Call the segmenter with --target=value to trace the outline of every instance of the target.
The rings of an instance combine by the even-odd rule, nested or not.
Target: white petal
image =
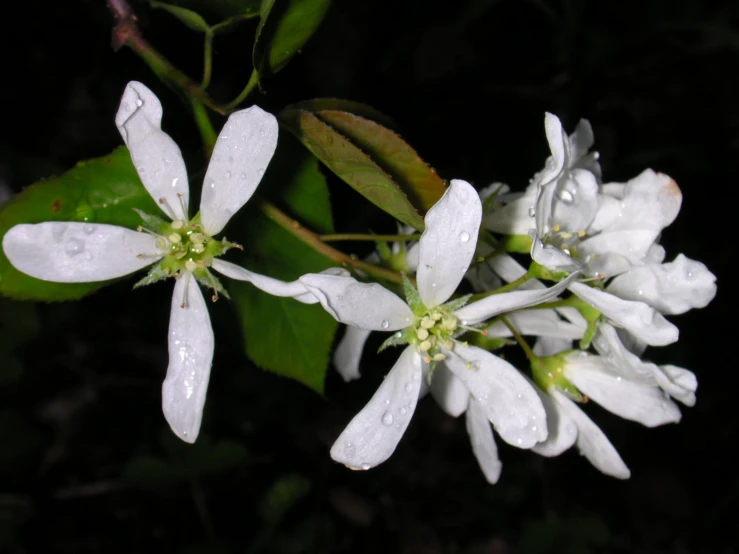
[[[538,442],[546,439],[547,434],[544,408],[537,394],[527,380],[509,363],[480,348],[455,342],[454,351],[447,353],[446,365],[466,386],[470,392],[483,406],[488,417],[503,440],[519,448],[529,448]]]
[[[497,210],[491,212],[485,215],[483,223],[484,228],[499,233],[513,235],[527,235],[530,229],[535,229],[535,220],[532,216],[536,202],[535,188],[533,194],[524,196]]]
[[[464,383],[455,376],[443,363],[439,363],[433,371],[430,389],[433,397],[444,411],[452,417],[457,417],[463,413],[467,408],[470,400],[470,393]]]
[[[507,254],[501,254],[492,258],[489,263],[496,273],[506,282],[511,282],[522,277],[528,271],[511,256]],[[536,289],[542,289],[546,287],[542,282],[536,279],[531,279],[519,287],[523,290]]]
[[[466,427],[469,434],[473,452],[487,481],[492,484],[496,484],[501,474],[502,464],[498,456],[497,445],[496,445],[490,423],[487,418],[486,411],[479,402],[472,397],[469,402],[469,406],[466,417]]]
[[[3,237],[4,252],[14,267],[27,274],[42,280],[68,283],[101,281],[121,277],[150,265],[162,256],[155,246],[155,238],[150,235],[111,225],[68,222],[46,222],[45,223],[15,225]]]
[[[534,452],[547,457],[554,457],[559,455],[570,448],[576,442],[578,434],[577,426],[571,417],[562,409],[558,403],[554,401],[550,395],[546,393],[536,386],[533,387],[539,395],[546,412],[546,418],[548,431],[548,435],[546,440],[535,445],[532,449]]]
[[[249,282],[261,290],[274,296],[295,298],[305,303],[316,303],[317,299],[309,294],[307,289],[300,281],[286,282],[263,275],[249,271],[235,264],[222,260],[217,259],[213,261],[212,268],[222,274],[233,279]]]
[[[203,227],[208,234],[215,235],[223,229],[229,220],[251,197],[263,176],[276,148],[279,128],[275,117],[256,106],[232,113],[218,137],[204,180],[200,209]]]
[[[570,156],[569,164],[571,168],[580,168],[585,169],[591,172],[599,179],[602,175],[597,153],[588,153],[589,149],[594,145],[594,136],[592,128],[588,120],[581,118],[574,132],[569,136]]]
[[[471,185],[461,180],[453,180],[442,198],[429,210],[425,217],[426,229],[419,242],[419,264],[417,272],[418,291],[423,302],[429,308],[436,307],[446,301],[455,291],[468,269],[476,248],[482,210],[478,194]]]
[[[599,257],[617,255],[625,259],[632,265],[640,263],[644,259],[660,232],[655,229],[619,229],[612,231],[607,231],[589,238],[578,245],[578,253],[584,259],[588,260],[589,267],[604,263]],[[610,276],[615,274],[614,270],[600,269],[600,273],[606,276]],[[594,258],[591,264],[589,258]]]
[[[513,313],[507,316],[508,321],[523,335],[529,335],[573,340],[583,338],[586,326],[576,325],[561,319],[554,310],[525,310]],[[504,337],[513,336],[510,330],[502,321],[498,321],[487,329],[489,336]]]
[[[187,173],[179,147],[161,128],[162,107],[155,95],[141,83],[133,81],[126,86],[116,118],[116,124],[122,137],[128,148],[134,165],[146,189],[157,202],[164,198],[165,203],[159,203],[162,209],[170,218],[186,220],[189,200],[189,191]]]
[[[557,178],[568,164],[568,138],[563,129],[560,120],[554,114],[545,113],[545,132],[551,152],[551,157],[547,159],[545,169],[539,174],[538,179],[539,184],[543,186]]]
[[[648,427],[652,427],[680,421],[681,415],[678,406],[669,399],[659,387],[634,381],[616,374],[604,371],[588,362],[597,356],[587,356],[567,363],[564,370],[565,376],[583,393],[609,411],[626,419],[639,422]]]
[[[188,272],[176,281],[173,294],[168,338],[169,350],[169,364],[162,388],[162,404],[165,417],[173,431],[178,437],[187,442],[192,443],[196,440],[200,427],[214,351],[214,337],[207,308],[202,294],[196,282]]]
[[[622,201],[622,215],[613,227],[627,229],[649,228],[660,230],[671,224],[679,212],[682,200],[682,194],[677,184],[667,175],[647,169],[626,184]]]
[[[696,399],[695,393],[698,385],[696,376],[691,371],[677,366],[669,365],[663,365],[655,368],[655,377],[660,387],[672,397],[686,405],[691,407],[695,405]]]
[[[703,308],[714,298],[717,290],[715,276],[700,262],[692,260],[681,254],[671,263],[648,265],[636,268],[615,278],[607,288],[608,292],[624,299],[642,301],[657,309],[664,314],[682,314],[693,308]]]
[[[564,231],[577,232],[586,230],[592,221],[596,213],[598,205],[598,185],[595,177],[591,172],[581,169],[574,169],[558,180],[553,201],[552,216],[553,220]]]
[[[365,343],[371,331],[351,326],[347,326],[343,336],[333,355],[333,364],[337,371],[346,382],[356,379],[360,377],[359,367]]]
[[[548,337],[538,337],[532,349],[535,355],[542,357],[555,355],[563,352],[572,349],[572,339],[567,339]]]
[[[574,273],[569,277],[547,289],[531,290],[520,290],[492,295],[458,309],[455,314],[459,319],[470,325],[481,322],[499,314],[542,303],[559,295],[578,274]]]
[[[392,331],[406,328],[412,323],[414,316],[407,304],[395,294],[376,283],[369,284],[356,281],[353,277],[318,274],[305,274],[298,280],[317,298],[327,312],[339,322],[369,330]]]
[[[606,474],[621,479],[626,479],[630,477],[630,472],[616,450],[598,426],[572,401],[559,391],[553,389],[549,392],[562,411],[574,421],[578,428],[577,439],[577,446],[580,451],[597,469]]]
[[[394,451],[409,424],[417,403],[422,379],[421,359],[414,346],[409,346],[401,354],[398,360],[367,405],[352,420],[331,448],[331,458],[353,469],[369,469],[385,461]]]
[[[570,290],[616,324],[621,326],[649,345],[658,346],[663,346],[677,341],[679,336],[678,328],[668,321],[658,312],[644,303],[624,300],[605,292],[590,287],[582,283],[570,283]]]
[[[581,265],[568,254],[558,248],[544,243],[537,235],[532,242],[531,253],[532,259],[545,267],[555,271],[576,271]]]

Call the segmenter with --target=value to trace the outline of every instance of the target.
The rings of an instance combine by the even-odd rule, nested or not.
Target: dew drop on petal
[[[91,225],[85,225],[83,228],[83,232],[87,235],[92,235],[95,231],[96,230],[95,226]]]
[[[389,328],[390,324],[389,320],[385,320],[387,319],[383,320],[382,319],[381,326],[384,330],[385,329]]]
[[[350,442],[349,442],[345,444],[344,449],[344,455],[348,458],[350,459],[354,457],[356,453],[356,447]]]
[[[180,178],[176,177],[172,180],[172,186],[173,188],[176,187],[179,179]]]
[[[230,179],[232,177],[232,173],[231,171],[227,171],[225,174],[226,178]]]
[[[372,466],[368,463],[364,463],[360,465],[363,470],[369,470],[371,467]]]
[[[536,213],[536,211],[534,207],[530,207],[528,211],[528,215],[531,217],[535,217]]]
[[[387,411],[383,414],[382,418],[382,421],[383,425],[387,426],[391,426],[394,422],[394,418],[393,414],[388,411]]]
[[[521,438],[518,438],[520,439],[516,439],[518,440],[516,441],[518,445],[522,445],[522,441],[523,442]]]
[[[247,176],[245,172],[242,172],[240,175],[241,180],[246,180]]]
[[[566,190],[561,190],[556,195],[559,200],[566,204],[571,204],[574,200],[573,194],[570,192]]]
[[[407,409],[403,406],[399,409],[401,415],[405,415],[407,413]]]
[[[404,387],[406,392],[411,392],[412,390],[412,384],[410,383],[406,383],[405,387]]]
[[[91,261],[93,257],[92,253],[88,251],[85,251],[83,255],[83,258],[87,261]]]
[[[470,237],[469,233],[465,231],[464,231],[460,233],[459,238],[460,242],[465,243],[469,241]]]
[[[139,107],[143,106],[143,100],[141,98],[137,98],[135,102],[137,107]]]
[[[264,168],[260,168],[257,173],[261,177],[264,173],[265,172]]]
[[[84,242],[80,240],[75,238],[70,238],[65,247],[65,251],[70,257],[75,256],[83,252],[85,247]]]

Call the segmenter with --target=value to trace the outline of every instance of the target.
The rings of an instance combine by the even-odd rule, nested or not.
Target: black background
[[[737,424],[734,297],[731,268],[736,255],[736,180],[739,149],[739,6],[736,2],[485,0],[453,2],[433,8],[421,0],[366,2],[336,1],[317,34],[293,61],[250,100],[275,113],[288,103],[315,97],[338,97],[366,102],[397,120],[403,135],[444,178],[465,178],[480,187],[499,179],[521,189],[547,156],[542,113],[555,112],[569,130],[584,116],[592,122],[606,180],[622,182],[648,167],[671,174],[684,193],[681,216],[662,236],[670,259],[680,252],[704,262],[718,276],[719,294],[708,308],[674,318],[682,333],[677,345],[647,351],[652,360],[691,368],[699,376],[698,402],[678,424],[650,430],[587,406],[633,472],[625,483],[602,475],[572,450],[553,461],[499,444],[504,465],[500,483],[487,486],[472,455],[463,422],[444,415],[432,401],[421,402],[412,424],[391,460],[369,472],[353,473],[329,460],[328,449],[338,433],[375,390],[394,357],[366,357],[361,381],[346,385],[331,371],[324,396],[253,367],[243,355],[236,317],[225,302],[211,310],[218,343],[204,421],[204,442],[235,441],[249,452],[240,463],[164,487],[140,488],[124,476],[126,464],[139,456],[180,455],[184,447],[173,445],[160,412],[159,391],[165,366],[169,286],[161,284],[132,292],[125,281],[77,303],[37,306],[40,334],[22,350],[23,375],[17,382],[0,387],[0,545],[12,552],[316,552],[505,553],[510,552],[737,553],[736,524],[739,485],[733,448]],[[155,90],[165,107],[164,125],[190,159],[198,159],[199,138],[184,104],[128,49],[115,53],[110,46],[112,19],[102,1],[32,1],[3,5],[0,176],[16,190],[84,159],[106,154],[121,143],[112,120],[126,82],[139,79]],[[166,14],[135,3],[143,34],[180,68],[198,78],[202,49],[198,37]],[[212,95],[223,102],[232,99],[248,79],[254,22],[246,22],[232,36],[217,40]],[[299,474],[312,483],[310,493],[292,508],[274,532],[264,529],[257,509],[269,485],[287,474]],[[358,208],[358,196],[331,176],[337,230],[393,229],[373,208]]]

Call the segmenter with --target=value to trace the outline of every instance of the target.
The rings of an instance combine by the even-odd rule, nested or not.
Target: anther
[[[432,346],[430,341],[429,340],[425,340],[421,342],[419,346],[419,350],[423,352],[427,352],[431,347]]]
[[[429,334],[428,330],[424,328],[419,328],[416,333],[418,338],[418,339],[422,340],[422,341],[428,338]]]
[[[171,233],[168,237],[168,238],[173,244],[177,244],[181,242],[182,238],[178,233]]]
[[[185,263],[185,268],[189,271],[194,271],[198,268],[197,264],[193,261],[188,259]]]
[[[178,230],[183,228],[185,224],[183,223],[185,222],[179,219],[175,219],[172,223],[171,226],[173,229]]]
[[[446,357],[444,354],[438,353],[433,356],[433,360],[436,361],[442,361],[446,359]]]

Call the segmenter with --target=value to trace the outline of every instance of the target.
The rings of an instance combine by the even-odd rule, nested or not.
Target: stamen
[[[427,339],[429,335],[429,331],[428,330],[424,328],[419,328],[416,333],[418,338],[419,339],[423,341],[423,340]]]
[[[167,237],[173,244],[177,244],[182,241],[182,237],[177,233],[172,233]]]
[[[185,263],[185,268],[189,271],[194,271],[198,268],[197,264],[193,261],[188,259]]]
[[[174,219],[171,225],[172,229],[178,230],[183,228],[185,224],[183,220],[178,219]]]
[[[180,193],[176,193],[181,206],[183,214],[184,214],[187,219],[188,209],[184,199],[184,195]]]
[[[180,306],[180,307],[184,309],[187,305],[187,301],[190,283],[192,274],[191,272],[186,272],[185,277],[186,281],[184,289],[183,300]]]
[[[175,213],[171,206],[167,200],[166,198],[162,197],[157,202],[168,209],[164,211],[166,211],[168,216],[169,216],[173,219],[175,219]]]

